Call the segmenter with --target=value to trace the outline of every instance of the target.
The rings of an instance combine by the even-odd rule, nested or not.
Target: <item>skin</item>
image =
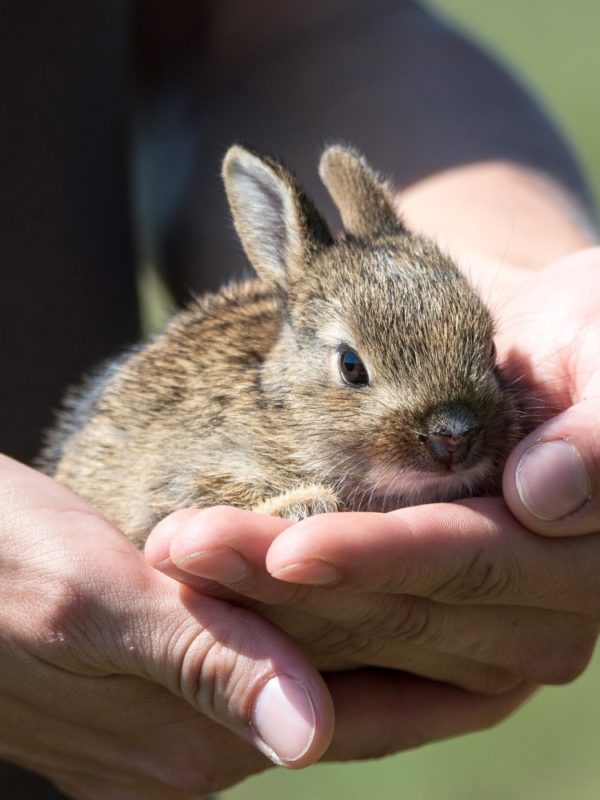
[[[208,598],[156,573],[109,523],[56,484],[9,459],[1,459],[0,577],[5,601],[0,611],[1,753],[4,758],[46,776],[75,798],[184,798],[216,790],[268,766],[247,723],[262,678],[293,674],[307,688],[315,708],[315,729],[308,749],[286,766],[306,766],[325,752],[337,759],[377,756],[492,725],[514,710],[533,689],[514,650],[500,657],[508,623],[535,633],[531,647],[542,679],[542,651],[553,648],[548,680],[568,680],[584,667],[594,635],[581,608],[592,608],[589,624],[594,629],[596,588],[584,579],[595,560],[595,536],[578,537],[576,550],[516,527],[510,540],[525,547],[514,551],[497,535],[496,545],[532,572],[540,541],[552,549],[541,562],[564,589],[541,610],[527,597],[516,567],[502,602],[486,603],[469,595],[471,551],[457,548],[457,596],[445,598],[424,573],[420,585],[403,587],[446,613],[437,640],[421,648],[420,673],[446,677],[491,692],[484,696],[429,679],[362,668],[321,679],[298,645],[255,613],[239,605],[259,603],[307,645],[306,618],[323,604],[323,589],[293,587],[311,576],[314,560],[292,577],[293,617],[286,582],[264,571],[276,555],[296,558],[297,528],[254,515],[237,523],[251,570],[244,592]],[[178,296],[219,283],[240,264],[215,182],[224,143],[244,139],[265,152],[282,152],[303,176],[311,174],[316,153],[332,131],[355,142],[400,185],[413,185],[401,203],[409,220],[436,235],[450,204],[458,216],[442,240],[469,257],[469,269],[506,297],[542,265],[591,242],[584,227],[572,221],[586,206],[586,192],[565,146],[528,97],[495,65],[413,3],[305,2],[300,20],[280,15],[273,0],[248,19],[243,0],[203,5],[202,36],[211,38],[201,70],[221,77],[218,87],[201,84],[192,101],[205,120],[198,162],[181,194],[180,204],[152,243],[167,263]],[[126,160],[131,19],[127,3],[67,4],[64,14],[14,5],[6,12],[2,72],[13,77],[2,134],[3,182],[15,213],[2,216],[2,263],[15,264],[0,295],[3,341],[17,342],[18,350],[2,374],[2,448],[26,460],[34,454],[63,388],[88,365],[136,336],[133,243],[127,207],[129,165]],[[384,581],[390,561],[407,537],[390,535],[420,513],[442,544],[454,535],[446,506],[370,520],[370,574],[352,574],[347,563],[366,549],[361,536],[341,536],[342,516],[308,521],[313,556],[322,546],[341,576],[334,590],[349,630],[379,628],[379,641],[338,642],[335,654],[368,665],[385,660],[401,669],[414,645],[398,648],[384,618],[399,600],[398,586]],[[151,112],[161,110],[152,90],[175,63],[196,80],[198,26],[184,24],[192,13],[185,2],[169,9],[172,29],[155,13],[136,23],[146,61],[146,103]],[[191,556],[220,521],[231,536],[231,510],[216,510],[209,529],[191,526],[192,536],[175,552],[188,523],[177,517],[156,531],[149,560],[171,575],[193,581]],[[594,413],[582,395],[564,393],[561,436],[574,436],[587,464],[594,464],[595,439],[577,432],[589,429]],[[499,500],[483,507],[453,506],[459,530],[494,533],[497,520],[510,525]],[[590,533],[599,527],[593,500],[577,522],[547,523],[522,515],[520,520],[539,533]],[[525,514],[511,480],[515,464],[507,470],[506,498],[515,514]],[[528,203],[523,225],[510,234],[516,195]],[[463,635],[473,616],[477,615],[488,642]],[[320,612],[325,630],[338,625],[327,606]],[[430,552],[425,543],[408,554],[418,563]],[[559,297],[575,289],[566,269]],[[521,245],[510,260],[503,255],[507,240]],[[164,562],[173,547],[183,573]],[[497,197],[501,208],[485,208],[481,195]],[[343,59],[358,44],[364,48],[359,59]],[[45,291],[23,293],[23,279]],[[306,188],[322,204],[317,180]],[[477,223],[462,232],[460,213]],[[249,643],[264,642],[264,651],[247,653]],[[24,777],[22,796],[36,796]],[[313,71],[298,71],[299,56]],[[40,118],[47,136],[39,147]],[[77,47],[78,70],[68,59]],[[428,69],[416,69],[426,51]],[[557,188],[540,191],[540,180]],[[199,277],[196,264],[210,265]],[[57,280],[47,281],[46,264]],[[200,696],[193,690],[202,674]]]
[[[44,476],[8,458],[0,457],[0,503],[7,510],[0,524],[4,569],[0,583],[4,597],[13,598],[0,609],[2,671],[0,681],[3,715],[0,752],[14,762],[45,775],[69,796],[91,798],[189,798],[232,785],[248,775],[266,769],[273,761],[295,769],[305,766],[324,755],[335,760],[376,756],[495,723],[523,701],[527,686],[477,705],[467,693],[401,674],[378,675],[367,670],[329,675],[326,684],[293,642],[260,616],[219,600],[199,595],[147,567],[141,554],[118,530],[75,495]],[[282,675],[303,685],[315,711],[308,744],[284,730],[279,757],[261,739],[260,695],[269,680]],[[333,700],[336,710],[336,728],[333,732]]]

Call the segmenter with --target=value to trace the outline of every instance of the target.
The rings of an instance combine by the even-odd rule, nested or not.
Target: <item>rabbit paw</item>
[[[333,491],[327,487],[316,485],[306,485],[288,491],[265,500],[253,508],[254,512],[298,521],[307,517],[319,514],[339,511],[339,502]]]

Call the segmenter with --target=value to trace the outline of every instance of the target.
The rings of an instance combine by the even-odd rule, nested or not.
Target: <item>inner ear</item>
[[[389,184],[376,173],[359,153],[347,147],[336,145],[326,149],[322,155],[319,167],[320,176],[338,208],[345,230],[352,235],[361,238],[367,238],[378,234],[407,232],[394,208],[393,192]]]
[[[299,246],[296,221],[288,189],[278,176],[258,158],[249,157],[245,154],[226,163],[226,188],[236,227],[252,263],[259,267],[262,262],[274,271],[284,271],[286,263],[293,257]]]
[[[235,145],[228,151],[223,164],[223,179],[235,227],[248,258],[259,275],[264,280],[285,288],[292,272],[303,269],[308,256],[314,249],[331,243],[331,236],[324,221],[304,194],[293,176],[278,162]]]

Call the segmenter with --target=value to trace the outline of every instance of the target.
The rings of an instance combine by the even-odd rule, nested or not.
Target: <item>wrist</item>
[[[519,164],[506,162],[483,162],[453,168],[418,182],[407,189],[399,199],[399,209],[409,227],[434,239],[471,275],[485,295],[493,289],[495,295],[509,296],[515,288],[544,266],[569,254],[597,243],[598,235],[591,214],[584,201],[547,175]]]

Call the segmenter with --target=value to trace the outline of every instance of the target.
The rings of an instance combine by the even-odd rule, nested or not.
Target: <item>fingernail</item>
[[[526,452],[519,463],[516,473],[516,483],[521,500],[532,515],[542,520],[557,521],[575,512],[591,499],[591,484],[584,462],[576,448],[569,442],[562,440],[537,443]]]
[[[280,765],[298,760],[307,752],[313,741],[316,729],[316,714],[311,700],[306,689],[290,677],[285,675],[271,678],[261,690],[255,703],[252,715],[252,725],[260,738],[259,747],[271,760]]]
[[[303,561],[283,566],[274,570],[270,573],[273,577],[279,580],[294,582],[311,585],[330,585],[338,582],[340,578],[340,574],[336,567],[329,563],[321,559],[314,558]]]
[[[234,584],[239,583],[246,579],[250,572],[249,563],[236,551],[227,547],[220,547],[195,552],[177,560],[175,564],[179,569],[197,576],[223,584]]]
[[[174,566],[172,560],[168,557],[153,564],[152,563],[152,567],[157,570],[166,572]]]

